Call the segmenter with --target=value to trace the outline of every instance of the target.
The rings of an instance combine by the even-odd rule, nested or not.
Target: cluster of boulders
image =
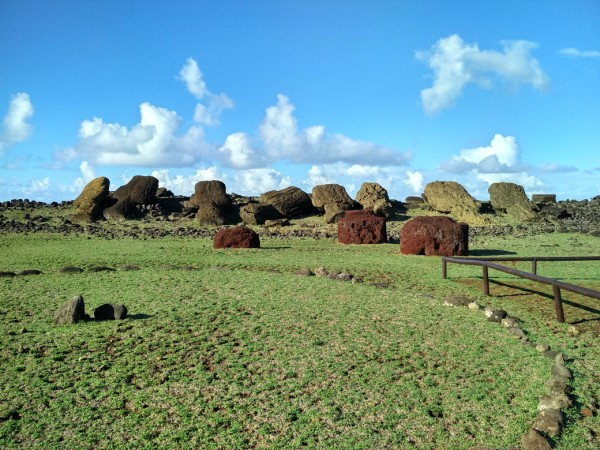
[[[55,313],[54,318],[54,324],[61,325],[74,324],[83,321],[91,321],[90,315],[85,312],[85,305],[83,296],[77,295],[62,304]],[[110,304],[106,303],[101,305],[94,310],[94,320],[98,321],[109,320],[121,320],[126,318],[128,312],[126,306],[121,304]]]

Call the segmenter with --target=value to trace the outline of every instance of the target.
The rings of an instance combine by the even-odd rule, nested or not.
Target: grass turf
[[[398,256],[398,245],[341,246],[327,240],[265,239],[261,250],[213,251],[210,239],[107,240],[77,236],[5,234],[0,242],[4,270],[40,269],[44,274],[0,279],[0,368],[0,443],[1,447],[92,448],[285,448],[305,446],[327,448],[462,448],[478,445],[504,449],[517,443],[520,435],[531,426],[551,363],[529,346],[516,342],[499,326],[483,320],[481,313],[440,306],[443,295],[467,295],[480,302],[504,307],[521,319],[529,336],[566,353],[576,377],[573,386],[577,406],[591,404],[598,399],[599,357],[592,338],[568,336],[566,327],[516,301],[503,297],[483,298],[479,290],[458,277],[473,276],[474,268],[451,267],[451,280],[441,281],[439,258]],[[124,321],[83,323],[72,326],[52,326],[52,314],[63,301],[80,292],[84,296],[88,313],[104,302],[125,303],[132,317]],[[518,255],[598,253],[597,240],[587,236],[555,235],[545,240],[520,240],[514,248]],[[576,406],[570,410],[567,428],[556,448],[593,448],[589,435],[598,429],[597,417],[581,419]],[[294,269],[319,266],[352,272],[366,281],[360,285],[290,274]],[[543,266],[543,275],[599,281],[597,271],[589,263],[572,272],[553,266]],[[58,273],[60,266],[110,266],[115,272]],[[476,244],[481,252],[512,248],[500,238],[487,238]],[[377,289],[368,282],[388,282],[393,289]],[[139,271],[118,270],[125,265],[139,265]]]

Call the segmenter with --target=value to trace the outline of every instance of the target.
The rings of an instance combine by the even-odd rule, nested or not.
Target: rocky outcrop
[[[374,213],[383,217],[389,217],[392,211],[393,207],[392,203],[390,201],[387,190],[377,183],[373,182],[365,182],[360,187],[356,195],[356,201],[365,209],[371,209]]]
[[[424,216],[414,218],[405,223],[400,233],[400,250],[402,254],[422,255],[431,256],[463,256],[468,255],[468,240],[469,226],[464,223],[459,223],[447,217],[439,216]]]
[[[307,193],[296,187],[292,186],[282,190],[270,191],[262,194],[260,198],[260,202],[272,205],[278,213],[282,216],[290,218],[309,214],[313,209],[311,200]]]
[[[490,197],[491,204],[496,211],[502,211],[519,221],[529,221],[538,219],[537,206],[528,199],[522,186],[512,183],[504,182],[492,183],[488,190]]]
[[[137,207],[138,205],[151,204],[156,203],[156,194],[159,182],[154,176],[142,176],[136,175],[126,184],[118,188],[112,195],[117,201],[114,205],[104,210],[103,214],[106,219],[115,219],[120,220],[132,218],[139,213]]]
[[[434,181],[426,185],[424,193],[427,202],[432,209],[438,212],[451,214],[459,220],[472,225],[483,225],[490,222],[480,214],[480,204],[467,192],[463,186],[458,183],[450,181]]]
[[[214,237],[213,246],[214,249],[225,248],[260,248],[260,240],[258,234],[249,228],[242,226],[236,226],[238,227],[226,228],[219,230]]]
[[[102,218],[102,211],[106,205],[106,201],[109,194],[109,188],[110,182],[108,178],[104,177],[98,177],[87,184],[83,189],[79,196],[74,200],[73,205],[77,208],[75,213],[70,218],[73,223],[87,223],[96,221]]]
[[[353,211],[347,211],[343,217],[338,222],[338,242],[342,244],[376,244],[387,242],[386,222],[385,218],[377,215],[370,210],[355,210]]]

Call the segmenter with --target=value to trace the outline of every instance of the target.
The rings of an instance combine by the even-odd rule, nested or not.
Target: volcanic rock
[[[242,226],[235,227],[222,229],[216,233],[213,244],[213,248],[217,249],[220,248],[260,248],[260,242],[258,234],[249,228]]]
[[[344,187],[338,184],[324,184],[313,187],[311,200],[314,207],[320,211],[325,211],[326,213],[329,209],[328,217],[331,218],[346,210],[352,209],[354,207],[354,203],[347,193]],[[326,219],[327,223],[332,223],[332,221]]]
[[[118,201],[114,205],[104,210],[103,214],[105,218],[110,219],[110,218],[120,220],[131,218],[140,213],[136,206],[146,204],[153,204],[156,200],[156,194],[159,182],[154,176],[142,176],[136,175],[126,184],[118,188],[112,195]]]
[[[345,216],[338,220],[338,242],[344,244],[376,244],[387,242],[386,222],[385,218],[376,215],[370,210],[357,210],[346,212]]]
[[[439,216],[420,217],[416,217],[406,222],[400,232],[400,253],[407,254],[433,256],[455,256],[459,255],[463,256],[468,254],[468,234],[469,226],[464,223],[459,223],[447,217]]]
[[[459,220],[474,225],[484,225],[488,223],[488,220],[480,214],[480,204],[467,192],[463,186],[458,183],[450,181],[435,181],[427,184],[424,191],[424,196],[427,202],[433,210],[443,213],[449,213],[455,216]]]
[[[311,200],[308,194],[296,187],[291,186],[282,190],[274,191],[269,191],[262,194],[260,198],[260,202],[270,204],[284,217],[296,217],[309,213],[313,208]]]
[[[121,320],[126,318],[128,310],[126,306],[121,304],[104,304],[94,309],[94,317],[96,321],[109,320]]]
[[[62,304],[55,313],[54,318],[54,324],[60,325],[73,324],[85,319],[85,309],[84,300],[81,295],[78,295]]]
[[[374,213],[383,217],[389,217],[393,207],[392,203],[390,202],[387,190],[377,183],[373,182],[364,182],[361,186],[356,195],[356,201],[361,204],[364,209],[372,209]]]
[[[105,205],[109,192],[109,188],[110,182],[108,178],[104,177],[98,177],[88,183],[83,189],[79,196],[74,200],[73,205],[77,208],[75,213],[71,215],[70,220],[75,223],[84,223],[96,221],[102,218],[102,211]]]
[[[279,213],[272,205],[264,203],[250,203],[240,207],[240,216],[245,225],[262,225],[268,220],[275,220],[279,217]]]
[[[527,221],[534,220],[538,218],[537,212],[538,210],[537,206],[528,199],[522,186],[512,183],[504,182],[492,183],[488,190],[490,196],[490,200],[495,210],[502,210],[514,218],[520,221]]]

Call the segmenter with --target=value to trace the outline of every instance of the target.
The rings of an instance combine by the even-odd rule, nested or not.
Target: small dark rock
[[[555,409],[551,410],[544,410],[539,413],[534,423],[533,428],[549,436],[554,437],[560,435],[562,428],[564,424],[564,418],[560,410]]]
[[[471,300],[465,297],[456,297],[452,296],[454,297],[447,297],[443,299],[443,304],[447,306],[453,306],[457,307],[468,306],[471,301]]]
[[[521,445],[524,450],[551,450],[551,447],[547,439],[541,435],[538,431],[532,428],[521,437]]]
[[[125,305],[117,304],[104,304],[94,309],[94,317],[96,321],[107,320],[121,320],[127,318],[127,309]]]
[[[488,317],[488,321],[501,323],[500,322],[509,315],[507,312],[503,310],[494,310],[491,315],[492,316]]]
[[[72,266],[66,266],[59,269],[60,274],[61,273],[79,273],[83,272],[83,269],[78,267]]]
[[[43,273],[39,270],[33,269],[27,269],[20,271],[18,275],[38,275]]]

